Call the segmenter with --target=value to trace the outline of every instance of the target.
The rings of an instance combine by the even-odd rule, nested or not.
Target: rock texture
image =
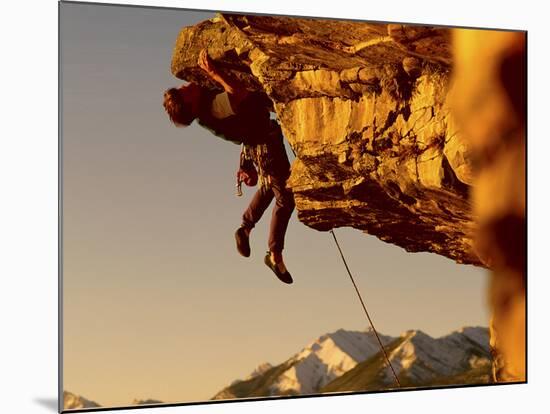
[[[206,78],[196,63],[199,51],[205,47],[218,66],[242,81],[249,89],[265,93],[270,99],[286,138],[296,153],[289,185],[294,192],[299,221],[322,232],[340,226],[354,227],[411,251],[428,251],[443,255],[462,263],[481,264],[471,250],[472,224],[468,195],[473,173],[468,144],[457,131],[446,99],[451,67],[450,30],[431,27],[262,16],[220,15],[214,19],[183,29],[178,37],[173,56],[172,71],[176,76],[214,89],[219,87]]]
[[[322,232],[341,225],[353,227],[411,251],[429,251],[466,263],[493,268],[489,297],[492,311],[491,343],[495,353],[494,377],[500,381],[525,381],[526,190],[525,185],[526,43],[525,33],[472,30],[328,20],[227,14],[182,30],[175,45],[172,66],[174,76],[212,88],[217,88],[196,65],[198,53],[205,48],[218,65],[252,90],[266,94],[288,140],[296,154],[288,184],[294,192],[299,221]]]

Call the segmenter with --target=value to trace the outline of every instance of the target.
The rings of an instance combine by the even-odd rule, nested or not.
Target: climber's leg
[[[263,214],[273,199],[274,197],[274,193],[271,187],[261,186],[256,192],[249,204],[242,217],[242,223],[243,227],[250,229],[254,228],[255,224],[260,220]]]
[[[269,188],[263,186],[258,189],[244,213],[242,219],[242,223],[235,233],[236,244],[238,252],[245,257],[250,257],[250,251],[249,236],[252,229],[262,216],[274,197],[273,191]]]
[[[284,247],[285,236],[288,225],[294,206],[294,199],[291,191],[286,189],[286,180],[285,176],[271,176],[271,187],[276,199],[276,202],[273,209],[269,239],[269,250],[264,258],[264,262],[275,274],[282,282],[289,284],[293,283],[292,277],[286,268],[283,258],[282,251]]]
[[[270,251],[275,253],[272,257],[276,263],[282,262],[282,251],[284,248],[285,235],[291,215],[295,205],[292,192],[286,188],[286,177],[282,176],[271,176],[271,188],[276,200],[273,210],[269,237],[269,247]]]

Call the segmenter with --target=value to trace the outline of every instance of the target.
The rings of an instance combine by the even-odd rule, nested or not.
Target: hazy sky
[[[330,235],[307,228],[292,217],[286,241],[286,261],[296,283],[284,286],[263,264],[270,210],[252,234],[252,258],[244,259],[235,250],[233,233],[254,190],[246,188],[243,198],[234,197],[234,175],[238,162],[239,147],[215,137],[196,125],[181,130],[170,124],[161,104],[164,89],[181,83],[170,74],[171,52],[180,28],[211,17],[209,13],[62,3],[61,15],[63,128],[64,388],[106,405],[127,405],[135,398],[153,398],[168,402],[206,400],[236,378],[244,377],[262,362],[279,363],[319,336],[338,328],[365,330],[367,323]],[[427,253],[413,254],[352,229],[340,229],[336,232],[379,331],[395,336],[408,329],[421,329],[435,337],[467,325],[487,325],[484,295],[485,271]]]

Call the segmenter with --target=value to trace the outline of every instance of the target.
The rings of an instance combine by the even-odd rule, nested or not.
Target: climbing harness
[[[268,174],[266,166],[270,161],[267,145],[263,144],[255,145],[246,145],[242,142],[239,160],[239,167],[236,179],[236,194],[238,197],[242,196],[242,183],[243,181],[240,172],[245,170],[250,177],[251,172],[254,178],[252,183],[246,185],[254,186],[259,182],[260,187],[268,187],[271,183],[271,176]]]
[[[240,173],[237,173],[236,190],[236,194],[239,198],[243,195],[242,188],[242,182]],[[245,158],[244,145],[245,144],[241,144],[241,149],[239,163],[239,168],[238,172],[243,167]]]

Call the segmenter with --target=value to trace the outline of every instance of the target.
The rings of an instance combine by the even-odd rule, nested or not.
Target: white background
[[[12,413],[51,413],[55,411],[57,387],[57,4],[55,0],[12,1],[3,3],[1,18],[0,83],[0,140],[0,273],[2,285],[0,292],[2,335],[0,344],[1,411]],[[529,29],[529,128],[528,132],[529,220],[529,384],[525,385],[300,399],[263,402],[165,408],[138,411],[145,413],[227,413],[332,411],[395,412],[403,410],[426,413],[484,412],[515,413],[523,411],[542,412],[547,388],[549,328],[547,322],[549,296],[547,267],[545,261],[548,244],[546,235],[548,202],[547,162],[548,132],[545,128],[548,115],[548,15],[541,1],[535,6],[527,2],[469,1],[452,2],[434,1],[397,1],[373,2],[340,0],[323,4],[318,1],[294,1],[280,0],[264,3],[231,0],[221,1],[122,1],[118,3],[159,5],[241,11],[457,25]]]

